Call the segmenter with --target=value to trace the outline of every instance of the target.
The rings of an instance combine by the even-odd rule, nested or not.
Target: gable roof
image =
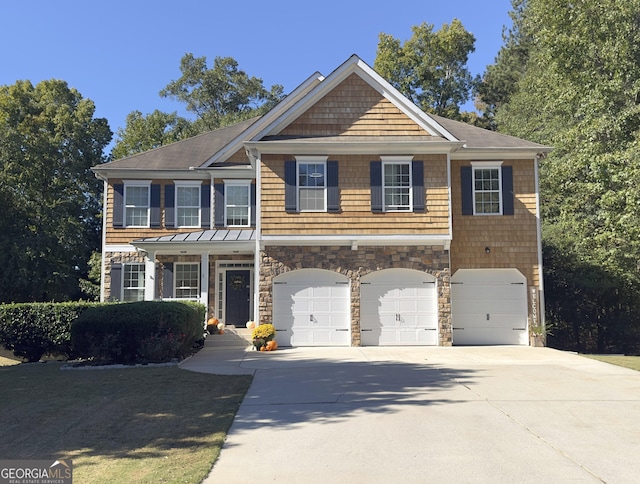
[[[382,96],[393,104],[402,112],[432,136],[442,138],[449,141],[457,141],[453,135],[432,118],[418,108],[356,55],[354,54],[346,61],[320,82],[304,96],[292,105],[286,107],[278,105],[273,110],[280,113],[271,122],[261,122],[256,124],[264,127],[249,141],[259,141],[266,137],[276,136],[287,126],[304,113],[319,100],[351,75],[356,74]]]
[[[399,148],[421,152],[451,152],[453,158],[490,158],[508,155],[515,157],[529,157],[550,151],[549,147],[423,112],[356,55],[352,56],[325,78],[319,73],[314,73],[265,115],[251,119],[145,152],[91,168],[98,174],[121,173],[144,170],[177,171],[198,168],[223,167],[228,159],[242,149],[276,153],[283,149],[314,152],[321,154],[339,149],[345,153],[364,149],[368,152],[382,154],[395,153]],[[281,136],[282,131],[305,113],[321,99],[353,74],[358,76],[423,130],[426,135],[418,136]],[[253,154],[248,160],[253,164],[254,160]]]

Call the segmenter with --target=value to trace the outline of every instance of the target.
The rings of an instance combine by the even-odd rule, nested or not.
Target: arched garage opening
[[[451,295],[453,335],[452,340],[454,345],[528,345],[527,318],[528,314],[526,277],[516,269],[460,269],[451,277]]]
[[[302,269],[288,272],[276,276],[273,281],[273,323],[277,331],[276,340],[280,346],[351,346],[350,325],[350,282],[347,276],[334,272],[318,269]]]
[[[414,270],[397,268],[378,271],[366,275],[361,278],[360,304],[361,340],[363,346],[410,345],[438,345],[437,281],[435,277],[427,273]]]

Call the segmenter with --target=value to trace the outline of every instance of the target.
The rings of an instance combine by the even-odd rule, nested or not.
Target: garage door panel
[[[389,269],[370,274],[364,277],[361,284],[361,340],[363,345],[437,345],[437,307],[436,288],[431,275],[417,271],[402,269]]]
[[[516,270],[498,269],[489,269],[485,270],[459,270],[452,279],[451,293],[452,311],[453,345],[528,344],[527,325],[527,295],[525,282],[519,282],[525,277]]]
[[[459,345],[527,345],[527,336],[526,331],[503,331],[498,338],[495,331],[489,331],[485,328],[466,328],[463,330],[454,330],[453,334],[454,344]]]
[[[411,341],[417,341],[420,343],[428,345],[437,345],[437,332],[435,329],[431,330],[425,329],[419,329],[421,330],[407,331],[400,331],[400,337],[402,344],[411,344]]]
[[[274,324],[277,330],[276,339],[279,345],[290,346],[350,345],[350,294],[346,276],[322,270],[299,270],[280,275],[273,287],[273,304]]]

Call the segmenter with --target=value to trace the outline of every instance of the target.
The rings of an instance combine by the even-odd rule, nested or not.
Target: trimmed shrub
[[[205,306],[199,303],[176,301],[159,302],[155,301],[113,304],[93,308],[84,312],[72,326],[71,341],[74,354],[83,358],[92,358],[127,364],[151,362],[162,362],[185,356],[204,337]]]
[[[0,342],[5,348],[13,351],[14,355],[24,358],[31,362],[39,361],[43,355],[50,353],[65,356],[71,356],[70,342],[72,322],[87,309],[97,306],[100,303],[76,302],[69,302],[65,303],[25,303],[0,305]]]

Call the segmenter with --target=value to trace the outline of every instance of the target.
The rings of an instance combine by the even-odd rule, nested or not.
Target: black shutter
[[[160,185],[156,184],[152,184],[150,188],[150,201],[151,205],[150,210],[150,227],[155,228],[159,228],[161,220],[160,201]]]
[[[379,161],[370,161],[370,178],[371,200],[371,211],[378,213],[383,212],[383,201],[382,178],[382,163]]]
[[[175,227],[175,185],[165,185],[165,228],[171,228]]]
[[[114,184],[113,187],[114,192],[113,199],[113,227],[117,227],[119,228],[124,227],[124,184]]]
[[[340,212],[340,193],[338,183],[338,161],[327,161],[327,212]]]
[[[211,225],[211,185],[201,185],[201,228],[209,229]]]
[[[173,276],[173,263],[167,262],[163,264],[164,268],[163,273],[163,281],[162,298],[173,298],[174,283]]]
[[[293,213],[297,212],[297,184],[296,161],[285,161],[285,211],[289,213]]]
[[[462,166],[461,169],[461,186],[462,208],[462,215],[473,215],[473,172],[472,167],[468,166]]]
[[[224,184],[220,184],[216,183],[214,186],[215,197],[214,202],[214,222],[216,227],[221,227],[225,226],[224,213],[225,213],[224,192]]]
[[[256,185],[257,184],[253,183],[250,186],[250,204],[251,202],[250,211],[250,222],[251,226],[256,226]]]
[[[425,198],[424,175],[424,167],[422,161],[413,161],[412,164],[413,204],[413,212],[424,212],[425,208]]]
[[[111,265],[110,280],[110,294],[109,301],[117,301],[122,300],[122,279],[123,275],[122,273],[123,265],[120,263],[114,263]]]
[[[503,215],[514,215],[514,203],[513,180],[513,171],[511,166],[502,166],[502,191],[503,211]]]

